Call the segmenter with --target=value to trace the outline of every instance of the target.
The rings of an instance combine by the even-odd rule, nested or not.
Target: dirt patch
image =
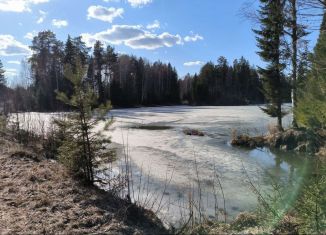
[[[32,234],[68,234],[95,233],[124,234],[166,234],[167,232],[162,224],[152,212],[138,207],[109,193],[94,187],[87,187],[71,176],[64,167],[54,160],[50,160],[38,158],[33,154],[22,149],[17,150],[19,146],[3,140],[2,143],[4,147],[0,153],[0,234],[13,234],[17,233]]]

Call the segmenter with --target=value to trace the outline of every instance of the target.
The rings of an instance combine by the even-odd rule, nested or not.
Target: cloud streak
[[[102,6],[96,5],[98,6],[90,6],[88,9],[88,16],[87,14],[88,19],[95,19],[107,22],[112,23],[114,19],[118,17],[122,18],[123,12],[124,14],[124,9],[122,8],[116,8],[112,7],[108,8]]]
[[[151,0],[128,0],[128,1],[132,7],[142,7],[146,5],[151,3],[153,1]]]
[[[204,64],[204,62],[200,61],[188,61],[190,62],[186,62],[185,61],[184,66],[189,67],[200,66]]]
[[[57,28],[67,27],[68,25],[68,21],[64,20],[57,19],[53,19],[52,21],[52,25]]]
[[[152,0],[124,0],[126,1],[133,7],[142,7],[151,3],[152,3]],[[105,2],[113,2],[118,3],[122,1],[123,0],[102,0]]]
[[[18,75],[17,70],[15,69],[9,68],[4,69],[5,71],[5,76],[8,77],[14,77]]]
[[[19,61],[8,61],[8,64],[13,64],[20,65],[22,63]]]
[[[140,25],[113,25],[112,28],[92,35],[87,33],[81,35],[83,39],[87,44],[88,46],[92,46],[96,40],[99,40],[108,43],[118,45],[123,44],[131,48],[136,49],[141,49],[152,50],[157,49],[163,47],[171,47],[175,45],[183,44],[182,38],[179,34],[174,35],[166,32],[159,34],[155,34],[147,31]]]
[[[156,20],[152,23],[147,25],[146,28],[150,30],[153,30],[161,28],[160,27],[160,22],[157,20]]]
[[[15,56],[30,55],[31,53],[31,51],[28,46],[18,41],[11,35],[0,35],[0,56]]]
[[[183,39],[187,42],[195,42],[199,40],[204,40],[203,36],[202,36],[198,34],[195,34],[197,35],[193,35],[187,36]]]
[[[30,12],[31,10],[31,6],[34,5],[45,3],[49,2],[49,0],[0,0],[0,11],[7,12],[17,12],[15,13]]]
[[[36,23],[39,24],[43,23],[46,17],[47,14],[48,13],[41,10],[39,12],[40,16]]]

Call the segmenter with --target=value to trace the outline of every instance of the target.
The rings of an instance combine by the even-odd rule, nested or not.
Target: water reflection
[[[256,149],[249,152],[249,156],[257,161],[258,164],[263,164],[265,173],[264,176],[264,181],[267,186],[271,186],[273,184],[277,184],[286,189],[286,193],[297,191],[304,187],[304,181],[310,177],[312,166],[313,168],[313,160],[311,156],[303,154],[299,154],[294,152],[286,152],[277,150],[273,150],[266,148],[261,149]],[[267,191],[267,193],[274,193],[271,191]],[[295,193],[298,195],[298,192]]]

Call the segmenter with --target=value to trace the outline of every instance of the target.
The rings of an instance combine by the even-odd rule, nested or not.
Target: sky
[[[48,30],[54,31],[58,39],[66,41],[68,33],[72,36],[82,36],[84,41],[91,47],[97,39],[114,47],[117,52],[144,57],[153,62],[157,60],[164,62],[170,62],[177,70],[180,77],[198,72],[203,64],[210,61],[215,62],[219,56],[225,56],[230,62],[243,56],[254,65],[261,65],[262,63],[256,52],[257,50],[255,36],[252,30],[253,24],[239,14],[245,0],[96,0],[0,0],[0,59],[3,63],[8,78],[13,79],[18,75],[21,66],[20,61],[30,55],[29,47],[32,39],[39,31]],[[315,43],[317,36],[313,33],[310,37],[311,44]]]

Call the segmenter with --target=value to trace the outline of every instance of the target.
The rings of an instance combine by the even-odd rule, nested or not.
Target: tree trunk
[[[297,88],[296,90],[297,82],[297,59],[298,49],[297,51],[298,43],[298,35],[297,14],[297,0],[291,0],[291,6],[292,20],[291,24],[292,32],[291,39],[292,37],[292,49],[293,53],[292,58],[292,70],[293,68],[292,75],[292,92],[291,96],[292,98],[293,118],[292,123],[293,127],[297,127],[297,122],[296,118],[295,111],[297,104]]]

